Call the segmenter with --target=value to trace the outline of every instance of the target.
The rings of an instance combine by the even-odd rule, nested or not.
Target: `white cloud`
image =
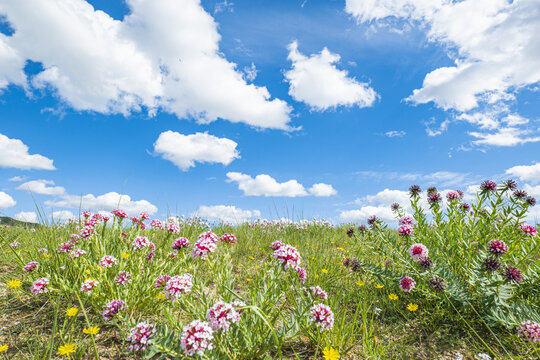
[[[4,192],[0,191],[0,208],[7,208],[16,205],[16,202],[11,196]]]
[[[258,73],[258,71],[254,63],[253,64],[252,62],[250,67],[244,67],[244,72],[246,80],[251,81],[255,80],[256,77]]]
[[[171,131],[160,133],[160,135],[154,145],[154,151],[162,156],[163,158],[172,162],[183,171],[187,171],[190,167],[194,167],[196,162],[220,163],[224,165],[228,165],[235,159],[240,158],[239,153],[236,149],[237,143],[227,138],[220,138],[204,133],[198,133],[189,135],[185,135]]]
[[[245,196],[278,196],[291,197],[306,196],[308,194],[303,185],[297,182],[297,180],[290,180],[279,184],[275,179],[268,175],[264,174],[257,175],[254,179],[248,175],[237,172],[229,172],[227,174],[228,182],[234,182],[238,183],[238,188],[243,191]]]
[[[468,134],[478,139],[473,141],[473,144],[480,145],[509,146],[514,146],[527,143],[540,141],[540,136],[528,136],[531,132],[527,130],[521,129],[514,127],[505,127],[503,128],[499,128],[496,132],[490,133],[472,132]]]
[[[317,197],[327,197],[332,196],[337,194],[337,191],[330,184],[318,183],[319,184],[314,184],[309,190],[310,194],[311,194]]]
[[[8,180],[8,181],[13,182],[21,182],[23,181],[28,177],[24,176],[15,176],[9,179]]]
[[[27,222],[36,223],[37,221],[37,215],[35,212],[29,211],[31,212],[20,212],[14,215],[14,218],[17,220]]]
[[[515,166],[510,168],[505,171],[505,175],[506,174],[519,177],[523,181],[540,182],[540,162],[535,163],[537,164],[531,165],[525,165]]]
[[[45,204],[54,207],[63,207],[97,211],[101,210],[108,211],[118,208],[125,210],[129,215],[137,215],[139,212],[144,211],[151,215],[155,214],[158,210],[156,206],[146,200],[132,201],[130,195],[124,195],[114,192],[110,192],[105,194],[97,196],[90,194],[81,196],[65,194],[61,196],[61,199],[56,201],[46,201]]]
[[[212,220],[220,220],[226,223],[233,224],[240,224],[248,221],[248,219],[254,218],[258,218],[262,215],[259,210],[245,210],[232,206],[218,205],[213,206],[201,206],[193,215],[198,216]]]
[[[61,221],[65,221],[69,219],[74,219],[78,218],[70,211],[64,210],[61,210],[57,211],[53,211],[51,214],[51,219],[55,222]]]
[[[335,65],[340,59],[340,55],[330,52],[326,47],[318,54],[314,54],[308,57],[298,51],[298,43],[295,41],[288,46],[289,52],[288,58],[292,63],[292,69],[285,73],[285,78],[290,83],[289,93],[295,100],[304,102],[309,105],[315,110],[322,111],[332,107],[357,105],[359,107],[367,107],[372,105],[377,98],[377,94],[368,84],[359,82],[353,78],[348,77],[348,72],[344,70],[339,70]]]
[[[131,12],[121,21],[114,19],[104,12],[95,9],[84,0],[56,0],[46,1],[21,0],[13,2],[1,2],[0,9],[15,30],[12,36],[0,38],[0,88],[10,83],[36,89],[51,90],[62,100],[76,110],[126,114],[147,109],[150,116],[161,110],[174,114],[180,118],[192,117],[205,124],[221,118],[234,122],[242,122],[258,128],[290,129],[289,125],[291,108],[282,100],[272,99],[266,88],[247,83],[234,63],[228,62],[219,49],[220,35],[213,17],[205,11],[198,0],[126,0]],[[26,59],[41,63],[44,70],[30,79],[25,79],[22,70]]]
[[[55,185],[54,181],[48,180],[32,180],[22,184],[17,187],[18,190],[26,191],[31,193],[49,195],[61,195],[65,193],[65,188],[60,186],[46,186],[49,185]]]
[[[404,131],[400,131],[392,130],[394,131],[389,131],[385,133],[386,136],[391,138],[394,137],[402,137],[406,135],[406,132]]]
[[[369,205],[363,207],[360,209],[342,211],[339,216],[340,220],[345,223],[354,223],[365,222],[370,216],[374,215],[381,219],[387,223],[395,221],[395,216],[389,206],[373,206]]]
[[[29,154],[28,152],[29,148],[20,139],[11,139],[0,133],[0,167],[9,167],[26,170],[30,169],[47,170],[54,170],[53,162],[54,161],[38,154]]]

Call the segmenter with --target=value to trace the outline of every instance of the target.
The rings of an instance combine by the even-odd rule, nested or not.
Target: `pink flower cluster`
[[[18,248],[20,245],[21,244],[17,241],[13,241],[15,242],[10,243],[10,246],[13,248]]]
[[[36,269],[39,265],[40,264],[36,261],[32,261],[30,262],[24,266],[23,271],[28,272],[30,272]]]
[[[108,268],[118,264],[118,259],[110,255],[105,255],[100,259],[98,263],[100,267],[105,268],[103,269]]]
[[[488,247],[488,251],[492,254],[496,256],[500,256],[504,254],[508,251],[508,246],[503,241],[494,239],[490,241]]]
[[[148,247],[149,248],[153,251],[155,250],[155,245],[153,242],[149,241],[147,237],[142,236],[138,236],[133,240],[131,245],[133,250],[140,250]]]
[[[75,249],[71,251],[70,255],[70,259],[76,258],[80,258],[79,257],[87,254],[88,253],[84,250],[80,249]]]
[[[57,252],[60,253],[65,253],[69,252],[72,248],[73,246],[71,242],[64,242],[58,245]]]
[[[326,300],[328,297],[327,293],[321,288],[318,286],[314,287],[310,287],[310,290],[314,298],[319,298],[323,300]]]
[[[285,245],[284,243],[278,240],[274,241],[269,247],[271,247],[269,248],[275,251],[277,250],[284,245]]]
[[[117,275],[114,279],[115,282],[119,285],[125,286],[126,285],[132,281],[131,279],[131,275],[129,272],[125,271],[119,271]]]
[[[409,225],[413,226],[414,225],[414,221],[412,217],[408,216],[405,216],[399,219],[399,225]]]
[[[150,222],[150,225],[152,228],[163,229],[164,226],[162,221],[158,220],[159,219],[155,219]]]
[[[160,275],[154,284],[155,288],[160,288],[165,286],[171,277],[168,275]]]
[[[334,315],[330,307],[324,304],[315,304],[310,310],[311,316],[311,320],[315,323],[317,327],[319,327],[321,332],[325,330],[329,330],[333,327],[334,323]]]
[[[533,226],[524,223],[520,225],[520,229],[528,236],[534,237],[535,235],[536,237],[537,232],[536,228]]]
[[[174,240],[172,246],[173,250],[178,251],[184,248],[187,248],[190,244],[189,240],[187,238],[181,237]]]
[[[299,278],[299,282],[302,284],[304,284],[307,278],[307,271],[305,268],[298,266],[294,269]]]
[[[291,267],[295,269],[299,266],[301,262],[301,258],[300,254],[296,248],[292,246],[287,244],[282,244],[271,256],[275,258],[282,264],[284,264],[284,268],[287,269]]]
[[[128,216],[126,212],[120,209],[115,209],[111,211],[112,214],[121,219],[123,219],[127,217]]]
[[[115,299],[106,304],[104,309],[102,311],[102,316],[105,321],[107,321],[111,319],[113,315],[117,314],[117,313],[125,308],[125,303],[124,301],[119,299]]]
[[[164,289],[165,291],[165,296],[173,301],[174,301],[184,293],[190,292],[193,286],[193,279],[191,274],[187,273],[186,274],[173,276],[167,282]]]
[[[419,261],[420,259],[428,257],[429,252],[426,246],[420,243],[414,243],[409,249],[409,254],[415,261]]]
[[[151,344],[151,337],[155,334],[156,330],[153,324],[144,321],[139,323],[135,327],[131,329],[131,334],[127,339],[130,343],[130,349],[133,351],[146,350],[146,347]]]
[[[176,234],[180,232],[180,227],[175,223],[171,223],[167,225],[167,228],[170,233]]]
[[[145,212],[140,212],[140,218],[142,221],[147,220],[150,218],[150,215]]]
[[[93,225],[91,224],[85,226],[80,230],[79,235],[80,237],[84,238],[88,238],[92,236],[96,233]]]
[[[193,258],[199,257],[203,260],[205,260],[208,254],[214,252],[217,247],[217,242],[220,239],[213,233],[209,231],[199,235],[198,239],[194,245],[192,250],[192,254]]]
[[[226,233],[221,236],[220,241],[227,244],[237,244],[237,239],[235,235],[234,234]]]
[[[90,211],[85,211],[81,213],[83,214],[82,215],[86,218],[90,217],[92,214]]]
[[[536,343],[540,342],[540,324],[536,322],[529,320],[525,321],[523,321],[520,325],[518,329],[518,335],[524,339],[527,340],[532,343]]]
[[[246,305],[242,302],[227,303],[220,300],[213,306],[207,311],[207,318],[212,329],[217,332],[219,330],[228,331],[231,324],[236,323],[240,320],[240,312],[235,309],[238,307],[244,306]]]
[[[398,234],[401,236],[408,236],[412,235],[414,228],[412,225],[402,225],[398,227]]]
[[[48,278],[43,277],[38,279],[34,281],[30,289],[30,292],[35,295],[48,292],[50,290],[46,287],[48,286],[50,282]]]
[[[406,292],[410,292],[415,288],[416,282],[411,277],[407,276],[405,277],[404,277],[400,280],[399,285],[402,291]]]
[[[200,320],[195,320],[183,328],[180,344],[184,352],[188,356],[192,356],[196,354],[203,355],[206,350],[212,350],[213,346],[212,342],[213,338],[213,331],[209,324]]]
[[[452,201],[460,200],[463,196],[463,192],[458,190],[454,191],[451,191],[447,193],[446,197],[449,202]]]
[[[89,295],[90,294],[92,293],[93,289],[99,285],[99,283],[97,280],[91,279],[86,279],[81,285],[80,292],[84,292]]]

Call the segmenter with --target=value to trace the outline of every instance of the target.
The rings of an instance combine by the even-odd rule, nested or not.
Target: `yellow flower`
[[[246,278],[247,283],[248,282],[252,281],[252,279],[250,278]]]
[[[8,350],[8,345],[6,344],[1,346],[0,347],[0,353],[1,353]]]
[[[90,270],[86,269],[88,270],[85,270],[85,274],[90,275],[91,271],[90,273]]]
[[[47,259],[51,257],[51,255],[47,254],[43,254],[43,258]]]
[[[409,303],[407,307],[408,310],[412,312],[416,311],[417,310],[419,306],[417,304]]]
[[[322,269],[322,273],[326,274],[327,272],[328,274],[328,270],[326,269]]]
[[[389,294],[389,295],[390,300],[394,300],[392,301],[398,300],[398,296],[396,294],[392,293],[393,294]]]
[[[341,247],[338,247],[337,250],[339,250],[343,252],[345,251],[345,249]]]
[[[315,260],[315,257],[312,257],[311,260]]]
[[[122,258],[127,259],[129,256],[129,254],[127,253],[123,253],[121,254]]]
[[[248,257],[252,260],[254,260],[256,259],[252,256],[250,256]]]
[[[86,327],[83,329],[83,333],[92,335],[96,335],[99,332],[100,328],[96,326],[91,326],[93,327],[87,328]]]
[[[375,342],[378,342],[378,337],[376,336],[374,336],[373,339]]]
[[[156,295],[157,300],[158,299],[162,299],[162,300],[167,298],[164,296],[166,295],[159,293],[161,294]]]
[[[360,281],[356,283],[359,287],[361,287],[365,285],[365,282],[361,281]]]
[[[318,279],[319,277],[319,275],[317,274],[315,274],[315,278]]]
[[[385,286],[383,285],[378,284],[374,286],[378,289],[381,289]]]
[[[79,311],[78,308],[73,307],[73,308],[68,309],[66,312],[67,316],[72,317],[76,315],[77,315],[78,311]]]
[[[74,353],[76,348],[77,348],[76,344],[72,343],[68,343],[68,344],[63,345],[58,348],[58,354],[61,355],[65,355],[69,356],[72,353]]]
[[[339,352],[331,347],[325,347],[323,351],[323,356],[325,360],[337,360],[341,357],[340,356]]]
[[[22,282],[20,280],[16,279],[14,280],[12,280],[8,282],[8,287],[11,288],[16,288],[21,286],[22,284]]]

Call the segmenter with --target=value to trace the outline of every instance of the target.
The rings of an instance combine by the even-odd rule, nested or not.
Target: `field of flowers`
[[[483,182],[475,200],[466,204],[459,189],[443,195],[433,187],[424,192],[416,184],[409,188],[413,213],[407,215],[399,204],[391,205],[399,225],[393,230],[374,216],[367,220],[368,226],[345,225],[338,227],[324,221],[261,221],[232,227],[224,224],[207,225],[202,219],[169,218],[165,221],[151,220],[147,214],[129,218],[123,210],[114,210],[109,216],[84,211],[78,220],[31,229],[0,227],[0,359],[84,358],[89,359],[180,359],[184,358],[223,359],[540,359],[540,240],[534,225],[525,223],[528,208],[536,203],[510,180],[498,185],[490,181]],[[427,199],[428,208],[419,206]]]

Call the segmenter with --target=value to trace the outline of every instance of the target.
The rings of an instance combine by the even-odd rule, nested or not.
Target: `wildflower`
[[[295,268],[301,263],[301,256],[296,248],[288,244],[284,244],[273,252],[272,257],[276,258],[281,264],[284,264],[284,268],[287,269],[290,267]]]
[[[157,219],[155,219],[150,222],[150,225],[152,228],[163,229],[163,222]]]
[[[373,312],[374,312],[375,315],[379,315],[382,311],[382,310],[383,309],[379,308],[376,307]]]
[[[102,316],[105,321],[106,321],[110,320],[112,316],[117,314],[117,313],[125,308],[125,302],[122,300],[118,299],[114,299],[105,305],[105,307],[102,311]]]
[[[173,301],[174,301],[185,292],[190,292],[193,285],[193,279],[191,274],[187,273],[186,274],[173,276],[167,282],[164,289],[165,291],[165,296]]]
[[[124,211],[120,209],[115,209],[111,211],[111,213],[120,219],[126,218],[127,217],[127,213]]]
[[[378,284],[377,285],[376,283],[375,288],[380,289],[384,288],[384,285]]]
[[[412,235],[414,227],[410,225],[402,225],[398,227],[398,234],[401,236],[408,236]]]
[[[16,279],[14,280],[10,280],[7,285],[8,285],[9,288],[17,288],[21,286],[22,284],[22,282],[20,280]]]
[[[75,350],[77,347],[77,345],[73,343],[66,343],[68,344],[61,345],[58,349],[58,355],[64,356],[70,356],[70,354],[75,352]]]
[[[414,288],[416,284],[414,280],[411,277],[407,276],[405,277],[404,277],[400,280],[399,285],[402,291],[407,292],[411,292]]]
[[[520,225],[520,229],[528,236],[534,237],[537,233],[536,227],[523,223]]]
[[[160,293],[161,294],[156,295],[156,299],[158,299],[162,300],[166,299],[165,295]]]
[[[208,231],[200,234],[198,237],[199,241],[201,239],[208,239],[215,243],[216,243],[219,241],[219,237],[214,233],[212,231]]]
[[[131,329],[131,334],[127,339],[130,343],[130,350],[134,351],[145,350],[147,346],[151,344],[151,338],[156,331],[153,324],[142,321],[137,324],[136,326]]]
[[[530,206],[535,206],[536,202],[536,199],[530,196],[529,195],[526,199],[526,203]]]
[[[122,253],[121,256],[123,259],[127,259],[129,257],[129,253]]]
[[[354,229],[355,228],[351,227],[349,229],[348,227],[346,234],[348,235],[346,236],[352,237],[354,234]]]
[[[423,257],[419,258],[418,263],[419,267],[425,270],[432,268],[433,264],[433,263],[430,257],[428,256]]]
[[[414,260],[418,261],[422,258],[427,257],[429,253],[427,247],[420,243],[414,243],[409,249],[409,254],[413,259]]]
[[[317,327],[319,327],[321,332],[325,330],[329,330],[333,327],[334,321],[334,315],[330,307],[324,304],[315,304],[310,310],[311,315],[311,320],[315,323]]]
[[[447,286],[447,282],[442,278],[438,276],[434,275],[436,276],[431,276],[428,281],[428,286],[433,290],[439,292],[443,292],[445,291]]]
[[[181,237],[174,240],[172,246],[173,250],[178,251],[184,248],[187,248],[190,244],[189,240],[187,238]]]
[[[391,204],[391,209],[392,211],[396,211],[400,209],[400,205],[398,203],[395,203]]]
[[[155,246],[153,242],[149,241],[147,237],[141,236],[137,236],[132,242],[131,247],[132,245],[132,249],[136,250],[140,250],[149,247],[152,251],[155,250]]]
[[[73,308],[70,308],[66,311],[66,315],[70,317],[76,316],[79,310],[77,309],[79,308],[71,307]]]
[[[480,189],[482,193],[491,192],[495,192],[497,188],[497,187],[496,183],[490,180],[486,180],[480,185]]]
[[[365,233],[363,232],[367,231],[367,229],[365,225],[359,225],[358,228],[357,228],[360,233]]]
[[[86,279],[81,285],[80,292],[86,292],[88,295],[92,293],[93,289],[100,283],[96,280],[92,279]]]
[[[226,233],[221,236],[220,241],[225,243],[228,244],[237,244],[237,239],[235,235],[233,234]]]
[[[36,261],[31,261],[23,267],[23,271],[28,272],[30,272],[36,269],[39,265],[40,264]]]
[[[88,225],[82,228],[78,235],[83,238],[88,238],[95,234],[96,233],[94,228],[92,225]]]
[[[437,188],[433,186],[431,188],[430,186],[427,190],[427,193],[430,194],[434,194],[438,192]]]
[[[343,263],[344,266],[347,267],[350,265],[350,258],[346,257],[345,257],[342,263]]]
[[[95,334],[99,333],[100,328],[96,326],[92,326],[89,328],[83,328],[83,333],[91,335],[97,335]]]
[[[156,281],[154,285],[156,289],[157,288],[164,287],[171,277],[167,275],[160,275]]]
[[[228,331],[231,324],[240,321],[240,315],[232,304],[226,303],[220,300],[215,305],[208,309],[206,318],[209,320],[209,324],[214,331],[222,330],[226,332]]]
[[[0,347],[0,353],[4,352],[8,350],[8,345],[6,344],[2,345]]]
[[[513,196],[517,199],[522,200],[527,198],[527,194],[526,191],[522,190],[523,189],[518,189],[513,192]]]
[[[451,191],[446,194],[447,201],[451,202],[452,201],[456,201],[461,199],[461,194],[456,191]]]
[[[322,269],[321,272],[325,274],[329,272],[328,271],[327,269]]]
[[[405,216],[399,219],[399,225],[414,225],[414,219],[409,216]]]
[[[410,302],[407,306],[407,310],[411,311],[409,312],[414,312],[418,309],[419,305],[411,303]]]
[[[475,355],[474,360],[492,360],[491,356],[487,354],[483,353],[479,353]]]
[[[57,251],[59,253],[65,253],[69,252],[72,248],[72,243],[70,242],[63,242],[58,246]]]
[[[313,297],[316,298],[318,297],[323,300],[327,299],[328,297],[327,293],[321,288],[318,286],[314,287],[310,287],[310,291],[311,291]]]
[[[17,241],[12,242],[10,245],[12,248],[18,248],[20,245],[21,244]]]
[[[505,271],[505,275],[507,280],[511,282],[515,282],[518,283],[522,281],[523,277],[521,271],[517,268],[518,267],[508,266]]]
[[[111,267],[118,264],[118,260],[114,257],[110,255],[104,255],[99,261],[99,266],[100,266],[105,269],[106,268]]]
[[[392,293],[393,294],[389,294],[389,299],[393,301],[398,300],[398,296],[396,294]]]
[[[495,256],[500,256],[504,254],[508,251],[508,247],[503,241],[494,239],[496,240],[490,240],[488,247],[488,251]]]
[[[126,285],[132,281],[131,279],[131,275],[129,272],[125,271],[119,271],[117,275],[114,279],[114,280],[117,284],[125,286]]]
[[[214,241],[212,237],[203,236],[198,238],[193,247],[192,252],[192,258],[200,257],[202,260],[206,260],[207,255],[214,252],[217,248],[216,241]]]
[[[462,211],[466,212],[470,210],[470,205],[466,203],[461,203],[459,206],[459,207]]]
[[[421,189],[420,186],[416,185],[413,185],[409,188],[409,192],[412,197],[416,197],[417,196],[421,193]]]
[[[213,340],[213,331],[209,324],[200,320],[195,320],[183,328],[180,344],[184,352],[188,356],[192,356],[196,354],[203,355],[206,350],[212,350],[214,345],[210,342]]]
[[[428,202],[430,205],[434,205],[437,204],[442,201],[442,198],[440,193],[434,192],[436,193],[428,193]]]
[[[374,215],[370,216],[367,220],[367,224],[371,226],[372,227],[376,225],[380,220],[378,219],[376,215]]]
[[[74,249],[76,250],[72,250],[69,257],[70,257],[70,259],[76,258],[80,258],[79,257],[87,254],[88,253],[84,250],[80,249]]]
[[[150,215],[144,212],[140,212],[140,218],[143,220],[148,220],[150,217]]]
[[[334,349],[335,348],[329,347],[328,346],[324,348],[323,353],[323,358],[326,360],[339,360],[340,358],[340,356],[339,351]]]
[[[357,258],[352,258],[350,263],[352,264],[350,266],[352,271],[357,272],[361,271],[362,270],[362,266],[360,262]]]
[[[305,268],[298,266],[295,270],[296,274],[300,277],[299,278],[300,283],[304,284],[306,279],[307,279],[307,271]]]
[[[482,265],[485,270],[489,272],[493,272],[499,269],[501,265],[500,261],[498,259],[494,258],[486,258],[483,263]]]
[[[175,223],[171,223],[167,225],[167,230],[171,233],[176,234],[180,232],[180,227]]]
[[[48,292],[47,286],[50,284],[49,279],[44,277],[44,278],[37,279],[33,284],[30,289],[31,293],[35,295]]]
[[[361,281],[357,282],[356,285],[359,285],[357,286],[361,287],[365,285],[365,282]]]
[[[284,243],[278,240],[276,241],[275,241],[269,246],[270,248],[271,249],[275,251],[279,249],[280,248],[285,245]]]
[[[540,324],[536,322],[529,320],[525,321],[523,321],[519,326],[518,331],[518,335],[524,339],[530,341],[528,342],[535,343],[540,342]]]

